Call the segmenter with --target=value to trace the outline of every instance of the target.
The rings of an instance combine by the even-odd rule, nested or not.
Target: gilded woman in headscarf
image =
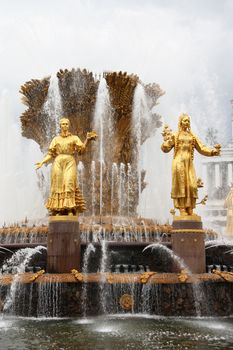
[[[54,137],[49,147],[48,152],[44,159],[40,162],[36,163],[36,169],[38,169],[44,164],[52,162],[50,194],[45,206],[49,211],[51,215],[62,215],[66,214],[71,215],[75,215],[82,212],[86,209],[84,199],[78,185],[77,178],[77,161],[76,156],[84,152],[89,141],[96,138],[97,136],[95,132],[88,133],[84,144],[77,135],[72,135],[69,131],[70,124],[69,119],[63,117],[60,121],[60,134]]]
[[[221,145],[215,145],[213,149],[207,147],[192,133],[190,125],[190,118],[187,114],[183,114],[179,117],[178,132],[174,134],[166,125],[163,132],[164,141],[161,147],[162,151],[167,153],[174,147],[174,155],[172,165],[172,186],[171,197],[174,202],[174,207],[180,210],[180,215],[183,216],[192,215],[195,207],[198,196],[198,188],[199,186],[193,163],[194,153],[195,148],[200,154],[207,156],[216,156],[220,155]]]

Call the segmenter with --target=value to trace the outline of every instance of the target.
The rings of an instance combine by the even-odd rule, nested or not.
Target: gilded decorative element
[[[121,296],[119,302],[121,307],[126,310],[130,310],[132,309],[134,305],[134,301],[133,296],[128,294],[125,294]]]
[[[114,278],[112,274],[108,274],[106,279],[109,284],[115,283],[114,282]]]
[[[217,144],[211,149],[206,146],[192,133],[190,123],[190,117],[186,114],[181,114],[179,118],[178,128],[178,132],[174,133],[172,131],[166,124],[162,133],[164,141],[161,147],[162,151],[166,153],[174,149],[174,155],[172,165],[172,187],[171,196],[173,200],[175,208],[179,209],[180,213],[180,216],[193,216],[193,210],[196,206],[196,201],[198,197],[198,188],[203,186],[201,179],[197,178],[196,175],[193,163],[194,154],[194,150],[196,150],[201,154],[207,156],[220,156],[221,145]]]
[[[181,283],[183,283],[187,282],[187,281],[189,277],[187,270],[183,269],[185,270],[181,270],[180,274],[178,274],[178,278]]]
[[[214,270],[211,272],[219,276],[223,279],[228,282],[233,282],[233,272],[227,272],[223,271],[225,272],[222,271]]]
[[[82,282],[83,282],[84,278],[83,274],[78,271],[79,270],[73,269],[71,270],[71,274],[75,277],[77,281]]]
[[[77,135],[73,135],[69,132],[70,122],[68,118],[62,118],[60,121],[60,126],[61,132],[58,136],[54,137],[49,147],[47,154],[41,162],[36,163],[36,169],[38,169],[46,163],[52,162],[51,181],[50,195],[46,203],[46,207],[52,216],[57,215],[75,215],[86,210],[85,202],[77,182],[77,164],[76,155],[84,152],[89,141],[97,138],[97,134],[94,132],[88,132],[84,144]]]
[[[233,187],[231,187],[229,192],[225,200],[224,207],[225,208],[227,208],[227,216],[226,233],[225,231],[226,236],[231,237],[233,237]]]
[[[43,270],[41,270],[34,274],[33,275],[30,279],[30,282],[35,282],[33,281],[37,280],[38,277],[42,276],[45,272],[45,270],[41,269]]]
[[[151,276],[155,275],[157,273],[155,272],[147,272],[143,273],[140,277],[140,282],[144,284],[147,283]]]

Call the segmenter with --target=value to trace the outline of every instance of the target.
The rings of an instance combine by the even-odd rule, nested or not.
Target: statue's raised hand
[[[43,162],[38,162],[34,164],[36,165],[35,170],[37,170],[43,166]]]
[[[169,143],[167,144],[172,144],[172,131],[169,127],[168,125],[164,125],[164,128],[162,134],[164,141],[165,142]]]
[[[88,132],[86,138],[88,140],[96,140],[97,136],[98,136],[96,132],[94,131],[90,131],[92,132]]]
[[[216,144],[215,146],[214,144],[214,149],[212,150],[212,154],[215,156],[219,156],[221,151],[221,145],[220,144]]]

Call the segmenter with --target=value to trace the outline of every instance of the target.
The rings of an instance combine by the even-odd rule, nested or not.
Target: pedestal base
[[[80,270],[81,246],[80,242],[79,225],[77,217],[64,216],[50,217],[49,228],[48,233],[47,256],[47,273],[70,273],[71,269],[75,269]]]
[[[205,251],[204,236],[204,232],[202,228],[202,223],[200,217],[196,216],[196,218],[192,216],[193,217],[184,217],[186,218],[175,217],[172,225],[173,227],[171,240],[173,252],[183,260],[185,264],[190,270],[193,273],[205,273],[206,271]],[[174,268],[175,271],[175,265]]]

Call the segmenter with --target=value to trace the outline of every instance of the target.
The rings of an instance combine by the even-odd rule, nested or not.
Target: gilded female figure
[[[224,207],[225,208],[227,208],[227,219],[226,230],[225,235],[229,237],[233,237],[233,187],[231,187],[229,192],[225,200]]]
[[[216,156],[220,155],[221,145],[215,145],[213,149],[211,149],[202,144],[200,140],[192,133],[190,126],[190,118],[187,114],[183,114],[179,117],[178,132],[174,134],[166,125],[163,133],[164,141],[161,147],[162,151],[167,153],[174,147],[174,155],[172,165],[172,185],[171,198],[173,198],[174,203],[174,207],[179,209],[181,216],[193,215],[193,209],[196,205],[196,200],[198,197],[198,192],[197,190],[199,186],[193,163],[194,149],[195,149],[201,154],[207,156]]]
[[[48,150],[48,153],[41,162],[36,163],[36,169],[38,169],[45,163],[52,162],[50,195],[46,203],[46,208],[50,211],[51,215],[59,215],[63,214],[74,215],[79,212],[83,212],[85,209],[85,202],[78,186],[77,179],[77,166],[76,155],[84,152],[87,144],[91,139],[95,139],[97,136],[95,132],[87,133],[87,137],[84,143],[76,135],[72,135],[69,131],[70,123],[67,118],[62,118],[60,121],[60,134],[53,138]]]

